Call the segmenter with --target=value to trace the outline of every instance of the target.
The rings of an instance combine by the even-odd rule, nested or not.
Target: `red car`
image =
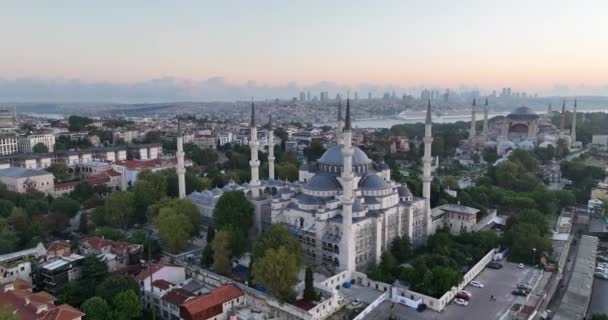
[[[455,295],[455,298],[462,299],[466,301],[469,301],[470,300],[470,296],[464,293],[460,292]]]

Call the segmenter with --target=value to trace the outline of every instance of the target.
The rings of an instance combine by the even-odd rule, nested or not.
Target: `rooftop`
[[[38,176],[52,175],[49,172],[41,170],[32,169],[17,167],[10,167],[12,168],[0,169],[0,176],[15,178],[24,178]]]

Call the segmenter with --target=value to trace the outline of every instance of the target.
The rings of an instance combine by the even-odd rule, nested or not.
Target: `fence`
[[[364,318],[383,302],[389,299],[389,291],[385,292],[381,295],[363,310],[360,314],[356,316],[353,320],[361,320]]]

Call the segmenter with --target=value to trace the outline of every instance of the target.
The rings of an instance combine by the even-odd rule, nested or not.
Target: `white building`
[[[18,278],[31,282],[32,280],[31,276],[32,270],[32,262],[37,262],[43,259],[47,251],[42,243],[39,243],[36,247],[16,252],[0,255],[0,283],[4,283],[12,281]]]
[[[33,152],[33,147],[40,143],[44,144],[48,148],[48,152],[53,152],[55,145],[55,135],[51,133],[45,134],[36,134],[21,136],[18,137],[18,148],[19,152],[25,153],[29,153]]]
[[[16,167],[11,167],[13,168],[0,169],[0,182],[6,185],[7,190],[20,193],[24,193],[29,189],[34,189],[48,194],[54,192],[54,176],[50,173],[45,171],[39,170]]]
[[[18,150],[17,137],[13,134],[0,133],[0,156],[10,155],[16,153]]]

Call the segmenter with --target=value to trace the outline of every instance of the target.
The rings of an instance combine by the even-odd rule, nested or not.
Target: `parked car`
[[[608,274],[600,272],[595,272],[595,277],[603,280],[608,280]]]
[[[460,292],[455,295],[455,298],[464,300],[469,301],[471,297],[468,295],[464,293]]]
[[[522,290],[516,290],[512,291],[512,294],[516,296],[527,296],[528,293],[526,291]]]
[[[454,301],[456,304],[466,306],[468,305],[468,301],[467,301],[463,299],[456,298]]]
[[[483,284],[477,281],[471,281],[470,284],[471,286],[479,288],[483,288],[484,286]]]
[[[524,264],[522,263],[521,262],[518,266],[518,268],[523,269],[525,268]]]
[[[468,291],[464,290],[461,290],[458,292],[468,296],[470,298],[472,298],[472,294]]]
[[[359,306],[361,304],[361,300],[357,298],[355,298],[351,303],[351,305],[355,306]]]
[[[495,269],[500,269],[504,266],[499,262],[495,261],[490,262],[487,266],[488,268]]]
[[[532,289],[529,285],[523,284],[519,284],[515,287],[517,287],[517,289],[527,291],[531,291]]]

